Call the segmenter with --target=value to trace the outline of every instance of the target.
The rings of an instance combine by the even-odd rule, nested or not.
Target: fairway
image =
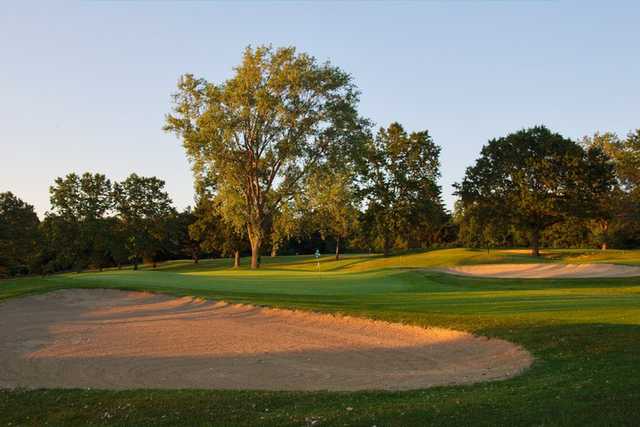
[[[511,341],[530,351],[536,361],[520,376],[500,381],[399,392],[294,392],[187,390],[4,390],[0,392],[0,424],[40,425],[55,418],[57,425],[86,424],[133,424],[138,425],[177,424],[187,412],[193,425],[219,424],[234,425],[307,425],[312,418],[331,425],[338,422],[352,425],[463,424],[472,419],[476,425],[514,424],[561,425],[633,425],[640,415],[640,277],[601,279],[500,279],[454,276],[431,271],[435,268],[492,263],[525,263],[541,261],[519,252],[451,249],[389,257],[350,255],[341,260],[323,259],[318,272],[312,256],[265,258],[260,271],[230,269],[228,259],[205,260],[199,263],[173,262],[138,271],[122,270],[18,279],[0,282],[0,298],[9,298],[69,288],[105,288],[159,292],[179,296],[196,296],[219,301],[342,314],[427,327],[438,326]],[[640,265],[640,251],[545,251],[544,262],[573,264],[597,262]]]

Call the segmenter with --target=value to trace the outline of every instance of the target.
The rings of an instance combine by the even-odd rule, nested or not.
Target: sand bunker
[[[460,266],[437,270],[451,274],[471,276],[477,276],[501,278],[608,278],[640,276],[640,267],[609,264],[490,264],[484,265]]]
[[[0,305],[0,388],[27,387],[83,387],[116,389],[135,388],[172,388],[310,390],[408,389],[500,379],[515,375],[531,364],[532,358],[528,352],[507,341],[474,336],[466,333],[442,329],[429,329],[354,318],[213,302],[188,297],[178,298],[156,294],[110,290],[63,290],[41,295],[7,300]]]

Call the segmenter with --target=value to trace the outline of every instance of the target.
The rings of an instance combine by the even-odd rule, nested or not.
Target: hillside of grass
[[[337,273],[373,271],[378,269],[421,268],[431,268],[467,265],[513,263],[563,263],[568,264],[607,263],[627,265],[640,265],[640,250],[608,250],[604,251],[591,249],[563,249],[543,250],[540,257],[532,257],[527,249],[484,250],[479,249],[456,248],[397,254],[386,258],[379,254],[350,254],[342,255],[340,260],[336,261],[333,255],[325,255],[320,258],[320,271]],[[204,274],[230,273],[248,269],[249,260],[244,257],[240,270],[230,269],[233,260],[226,258],[205,259],[196,264],[191,260],[171,261],[159,264],[155,270],[185,273]],[[272,270],[292,272],[318,272],[316,260],[313,255],[292,256],[262,257],[261,271]],[[148,265],[141,268],[147,270],[152,268]]]
[[[542,260],[532,258],[522,251],[486,251],[451,249],[384,257],[373,255],[349,255],[338,261],[323,256],[319,272],[312,256],[264,258],[262,270],[231,269],[229,259],[204,260],[197,264],[187,261],[176,261],[135,271],[128,269],[18,279],[0,282],[0,299],[64,288],[111,288],[150,291],[280,307],[338,313],[429,326],[441,326],[504,338],[522,345],[537,358],[532,368],[522,375],[505,381],[403,392],[330,393],[187,390],[142,390],[120,391],[92,390],[0,390],[0,425],[240,425],[355,425],[359,426],[454,425],[636,425],[640,415],[640,278],[596,279],[496,279],[452,276],[428,270],[432,267],[489,263],[556,262],[608,262],[640,265],[640,251],[546,251]]]

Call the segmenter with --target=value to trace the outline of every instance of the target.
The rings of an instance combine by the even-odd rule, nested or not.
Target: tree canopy
[[[216,195],[224,200],[231,199],[240,207],[233,221],[244,222],[252,251],[251,268],[257,268],[259,252],[267,232],[266,221],[278,213],[281,205],[300,191],[304,177],[316,166],[338,151],[349,151],[342,145],[349,143],[348,135],[357,129],[358,118],[356,109],[358,93],[348,74],[327,62],[320,63],[310,55],[299,53],[293,48],[274,48],[262,46],[245,50],[241,64],[235,68],[233,77],[218,85],[186,73],[180,80],[174,99],[173,113],[167,116],[165,129],[179,135],[192,163],[196,180],[213,183]]]
[[[461,198],[464,208],[470,212],[483,212],[485,219],[509,223],[528,234],[533,255],[539,255],[540,234],[547,228],[571,217],[589,218],[600,214],[596,211],[598,198],[610,191],[614,176],[611,167],[602,151],[596,148],[585,151],[580,145],[541,125],[491,140],[482,149],[481,156],[472,167],[468,168],[462,182],[456,185],[457,193]]]
[[[340,259],[341,243],[343,246],[347,238],[358,229],[359,199],[353,176],[344,171],[337,171],[333,169],[319,169],[317,173],[313,174],[308,181],[307,187],[309,216],[311,216],[313,227],[318,230],[322,238],[332,237],[336,241],[335,254],[336,260]]]
[[[604,152],[615,173],[616,178],[611,190],[594,201],[599,213],[591,224],[591,232],[603,250],[611,244],[626,246],[626,242],[640,236],[640,129],[634,132],[630,132],[625,139],[619,138],[616,134],[611,132],[599,133],[583,138],[581,142],[586,149],[591,151],[598,150]]]
[[[167,237],[167,225],[166,220],[170,215],[175,214],[175,210],[172,206],[172,202],[164,188],[165,182],[155,177],[142,177],[134,173],[121,182],[114,184],[114,205],[118,216],[127,231],[128,239],[127,243],[135,268],[140,260],[148,259],[155,265],[157,255]]]
[[[48,243],[54,247],[65,247],[57,253],[66,253],[67,258],[72,259],[76,269],[80,270],[91,264],[99,268],[107,261],[110,235],[109,225],[104,216],[113,208],[112,191],[112,182],[104,175],[98,173],[94,174],[86,172],[80,176],[75,173],[70,173],[63,178],[59,176],[50,188],[50,200],[52,211],[48,214],[51,230],[56,229],[58,232],[48,235],[53,238]]]
[[[336,261],[344,251],[368,250],[390,255],[393,251],[456,245],[483,247],[530,245],[535,256],[541,247],[632,247],[640,245],[640,128],[621,138],[612,132],[598,133],[576,142],[539,125],[487,141],[476,161],[454,187],[458,197],[453,214],[444,207],[440,184],[440,150],[428,130],[408,131],[397,121],[378,129],[358,112],[359,92],[350,75],[338,67],[290,47],[247,47],[228,80],[212,82],[188,73],[180,77],[162,128],[180,139],[192,168],[196,195],[194,207],[176,211],[161,179],[133,174],[118,183],[99,173],[70,174],[56,179],[50,189],[51,208],[41,223],[31,206],[10,193],[0,193],[0,275],[63,271],[139,264],[188,257],[197,263],[200,257],[233,256],[235,268],[240,266],[242,255],[251,252],[251,268],[258,268],[263,247],[270,247],[271,255],[334,251]]]
[[[369,232],[382,240],[382,246],[385,257],[389,254],[396,239],[411,239],[419,230],[419,224],[424,228],[438,227],[444,215],[444,209],[441,199],[441,189],[437,183],[440,173],[440,147],[435,144],[427,131],[407,133],[399,123],[393,123],[386,129],[381,127],[374,138],[369,139],[360,169],[362,178],[361,191],[367,205],[365,216]]]
[[[0,277],[28,271],[35,258],[39,237],[39,220],[32,205],[26,203],[10,192],[0,193]]]

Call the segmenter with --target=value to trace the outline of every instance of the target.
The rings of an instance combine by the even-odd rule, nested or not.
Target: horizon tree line
[[[344,249],[387,253],[416,248],[462,246],[484,248],[530,246],[534,255],[543,247],[565,248],[569,247],[632,248],[640,245],[640,130],[630,132],[624,140],[611,133],[597,133],[578,142],[571,141],[542,127],[526,129],[489,141],[475,165],[469,168],[463,181],[456,186],[459,197],[452,216],[443,208],[439,198],[420,198],[420,194],[433,190],[439,196],[439,187],[415,189],[422,184],[434,185],[435,180],[416,178],[407,165],[396,156],[419,157],[396,148],[383,165],[380,159],[391,142],[403,146],[409,139],[430,141],[422,150],[439,152],[426,133],[409,135],[397,123],[378,132],[377,141],[369,140],[367,173],[326,177],[326,171],[314,173],[308,181],[309,191],[293,199],[278,216],[268,221],[270,254],[312,253],[319,246],[333,245],[337,260]],[[9,192],[0,193],[0,276],[131,266],[144,262],[154,266],[158,260],[190,258],[197,262],[201,256],[231,256],[235,267],[240,266],[241,256],[252,249],[243,229],[225,221],[233,206],[222,206],[222,200],[211,193],[198,193],[196,206],[179,212],[173,206],[161,179],[133,174],[121,182],[113,182],[100,173],[71,174],[57,179],[50,188],[51,209],[41,222],[32,206]],[[435,155],[430,173],[435,179],[440,168]]]
[[[346,248],[379,252],[388,257],[393,251],[451,245],[487,248],[528,245],[537,257],[541,247],[596,246],[636,247],[640,241],[640,129],[623,138],[611,133],[596,134],[576,142],[539,125],[490,140],[455,188],[458,199],[452,215],[442,203],[440,149],[427,130],[407,132],[397,121],[378,129],[358,112],[359,92],[350,75],[327,62],[323,63],[293,48],[247,47],[231,78],[218,84],[187,74],[181,77],[163,128],[179,137],[192,167],[196,197],[193,209],[175,210],[160,178],[132,175],[117,183],[98,173],[72,174],[56,179],[50,190],[51,209],[40,222],[32,207],[9,192],[0,194],[0,275],[49,272],[145,263],[155,265],[158,260],[188,257],[197,262],[201,256],[230,256],[238,268],[243,253],[251,253],[250,268],[259,268],[262,254],[309,252],[331,243],[337,260]]]

